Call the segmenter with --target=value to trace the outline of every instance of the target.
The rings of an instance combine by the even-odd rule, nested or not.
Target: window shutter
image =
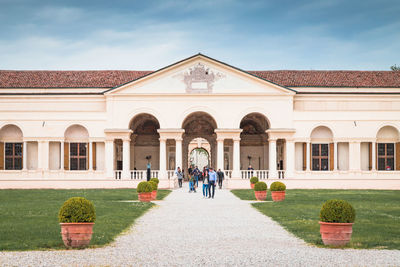
[[[64,145],[64,168],[65,170],[69,170],[69,143],[65,142]]]
[[[369,146],[369,168],[368,166],[369,170],[372,170],[372,144],[370,141]]]
[[[334,143],[330,143],[329,146],[329,159],[330,171],[334,170]]]
[[[89,148],[89,143],[86,143],[86,170],[89,170],[89,159],[90,161],[89,157],[90,153]]]
[[[0,170],[4,170],[4,143],[2,142],[0,142]]]
[[[395,149],[396,151],[396,163],[395,170],[400,170],[400,142],[397,142],[396,145]]]
[[[376,170],[378,170],[378,143],[376,143],[375,146],[376,146],[375,149],[375,159],[376,163],[375,161]]]
[[[307,170],[306,169],[306,163],[307,165],[306,159],[307,155],[305,154],[307,153],[306,148],[307,144],[305,143],[303,143],[303,171]]]
[[[96,142],[93,142],[92,145],[92,154],[93,166],[93,170],[96,170]]]
[[[309,154],[310,162],[310,167],[309,165],[310,170],[313,170],[312,165],[312,143],[310,143],[310,156]]]

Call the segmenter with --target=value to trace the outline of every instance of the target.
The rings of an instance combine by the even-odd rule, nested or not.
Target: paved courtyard
[[[0,252],[0,266],[190,266],[194,265],[223,266],[367,266],[400,266],[400,250],[382,250],[324,249],[310,246],[290,234],[272,220],[251,207],[249,202],[239,200],[227,190],[217,190],[215,199],[203,199],[200,190],[196,193],[188,193],[186,184],[183,189],[174,190],[164,201],[157,202],[158,206],[152,209],[138,220],[130,230],[118,238],[116,242],[104,248],[66,251]]]

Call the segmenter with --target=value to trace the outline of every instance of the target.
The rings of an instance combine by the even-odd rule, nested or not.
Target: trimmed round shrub
[[[252,184],[256,184],[258,181],[259,183],[259,181],[258,177],[251,177],[250,180],[251,185]]]
[[[151,181],[151,179],[148,183],[152,186],[152,191],[154,191],[158,189],[158,185],[155,181]]]
[[[322,222],[335,223],[353,223],[355,220],[355,210],[352,206],[351,204],[344,200],[333,199],[325,202],[322,207],[320,213],[320,219]]]
[[[159,183],[159,179],[157,178],[151,178],[150,181],[152,181],[156,182],[157,186]]]
[[[58,218],[60,223],[92,223],[96,221],[96,216],[94,204],[90,201],[82,197],[73,197],[65,201],[59,211]]]
[[[257,182],[256,184],[255,182],[254,191],[266,191],[267,189],[267,184],[264,182]]]
[[[273,182],[270,186],[270,190],[273,191],[285,191],[286,189],[286,185],[284,183],[280,182]]]
[[[140,182],[137,187],[137,192],[140,193],[152,192],[153,190],[151,184],[149,182],[143,181],[144,182]]]

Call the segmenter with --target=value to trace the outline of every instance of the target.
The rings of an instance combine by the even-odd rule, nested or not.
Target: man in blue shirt
[[[217,175],[213,168],[210,167],[209,170],[209,183],[208,192],[209,190],[208,198],[214,198],[216,182],[217,182]],[[211,190],[212,188],[212,192],[211,194]]]

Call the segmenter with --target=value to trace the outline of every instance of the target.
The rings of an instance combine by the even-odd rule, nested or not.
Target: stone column
[[[272,178],[277,178],[277,165],[276,160],[277,156],[276,145],[276,139],[269,139],[269,177]]]
[[[372,155],[372,169],[370,170],[375,171],[376,171],[377,168],[376,163],[376,142],[374,142],[376,141],[372,142],[372,153],[371,151]]]
[[[124,139],[123,142],[122,151],[123,149],[123,168],[122,177],[125,178],[130,178],[130,140],[128,139]]]
[[[235,137],[234,139],[233,137],[233,166],[232,177],[237,178],[241,178],[240,165],[240,139],[239,137]]]
[[[224,169],[224,139],[222,138],[217,138],[217,169],[225,170]]]
[[[87,157],[89,161],[89,169],[87,170],[92,171],[93,171],[93,158],[92,160],[93,150],[92,152],[93,147],[92,142],[89,142],[89,144],[88,157]]]
[[[311,163],[311,150],[310,148],[311,144],[308,140],[308,142],[306,142],[306,171],[310,171],[311,167],[310,169]]]
[[[47,171],[49,168],[49,141],[43,141],[43,140],[38,142],[38,169],[45,171]]]
[[[159,174],[159,179],[165,179],[167,178],[166,161],[166,138],[161,138],[160,136],[160,148],[159,167],[160,167]]]
[[[114,140],[112,139],[110,139],[105,141],[105,157],[106,177],[109,178],[114,178]]]
[[[338,142],[334,142],[334,169],[332,170],[337,171],[338,169]]]
[[[38,146],[37,163],[37,169],[41,171],[43,168],[43,141],[39,140],[38,142],[37,140]]]
[[[175,138],[176,145],[175,146],[176,151],[175,152],[175,168],[180,167],[182,171],[183,168],[182,163],[182,141],[183,139],[179,137],[180,138]]]
[[[360,141],[356,141],[354,145],[355,151],[355,171],[360,172],[361,172],[361,143]]]
[[[61,141],[60,144],[60,170],[63,171],[64,171],[64,141]]]
[[[292,178],[294,174],[295,164],[295,144],[293,140],[287,139],[286,142],[286,173],[285,178]]]
[[[23,143],[23,170],[26,171],[27,169],[27,156],[28,158],[27,151],[27,143],[25,140]]]

